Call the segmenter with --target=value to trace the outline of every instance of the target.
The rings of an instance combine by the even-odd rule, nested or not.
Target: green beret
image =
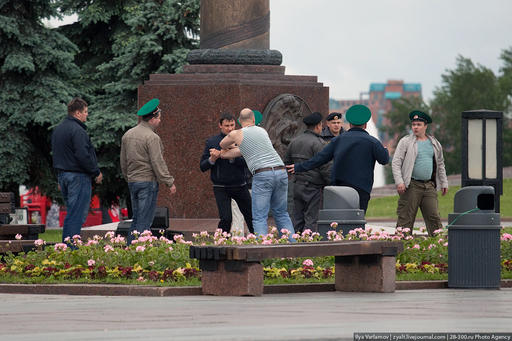
[[[319,124],[322,120],[322,116],[319,112],[315,112],[303,118],[303,122],[307,125],[310,126]]]
[[[155,98],[153,98],[141,107],[137,113],[138,116],[144,116],[150,114],[156,110],[159,104],[159,99]]]
[[[432,123],[432,121],[431,117],[427,114],[423,112],[418,110],[415,110],[409,113],[409,117],[411,121],[420,121],[424,122],[428,124]]]
[[[254,115],[255,119],[255,125],[259,125],[259,124],[262,120],[263,117],[262,116],[261,112],[256,110],[253,110]]]
[[[363,105],[358,104],[352,106],[346,111],[345,118],[347,121],[353,125],[362,125],[366,123],[370,120],[371,116],[371,112],[369,108]]]
[[[330,121],[336,119],[340,119],[342,118],[342,114],[337,112],[333,112],[327,116],[326,121]]]

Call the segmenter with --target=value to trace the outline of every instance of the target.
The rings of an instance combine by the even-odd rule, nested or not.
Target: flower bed
[[[128,248],[124,238],[109,231],[104,237],[96,236],[84,242],[77,236],[65,243],[59,243],[51,247],[45,247],[43,239],[35,242],[37,250],[16,255],[7,254],[0,264],[0,281],[40,282],[69,281],[97,282],[101,281],[118,283],[131,282],[171,285],[197,283],[200,276],[197,260],[189,258],[189,245],[258,244],[282,244],[289,243],[289,232],[285,230],[279,231],[274,227],[268,235],[260,237],[253,235],[246,237],[231,236],[219,230],[213,234],[202,232],[193,236],[194,241],[185,241],[181,235],[169,240],[163,237],[157,238],[148,231],[142,233]],[[435,275],[447,273],[447,230],[437,230],[435,237],[413,237],[407,234],[409,229],[397,228],[395,235],[388,235],[384,230],[360,229],[351,230],[345,237],[341,232],[329,231],[327,240],[400,240],[404,242],[404,251],[397,256],[396,269],[398,277],[405,274],[418,274]],[[331,281],[334,274],[334,257],[318,257],[311,259],[303,258],[271,259],[263,261],[265,279],[272,280],[280,279],[293,280],[306,279]],[[512,235],[504,233],[501,237],[502,270],[506,277],[512,277]],[[299,244],[322,240],[318,233],[308,230],[292,236]]]

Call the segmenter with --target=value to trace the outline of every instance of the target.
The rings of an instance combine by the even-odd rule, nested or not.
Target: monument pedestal
[[[318,82],[316,76],[306,76],[284,75],[285,67],[274,65],[227,65],[197,64],[185,66],[182,74],[153,74],[138,90],[138,98],[139,106],[153,98],[159,98],[162,111],[162,122],[157,131],[164,145],[164,157],[170,172],[175,178],[177,193],[172,196],[167,188],[161,186],[157,205],[169,207],[172,218],[206,218],[219,217],[208,172],[202,173],[199,168],[199,162],[204,149],[206,139],[213,135],[219,134],[218,119],[223,112],[229,112],[238,117],[240,110],[246,107],[263,112],[269,102],[277,96],[283,94],[291,94],[302,98],[311,111],[318,111],[324,115],[328,114],[329,89]]]

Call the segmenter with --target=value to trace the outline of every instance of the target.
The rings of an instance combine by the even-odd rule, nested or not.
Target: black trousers
[[[306,229],[310,229],[313,231],[317,231],[317,222],[320,208],[322,201],[322,187],[297,181],[294,183],[293,196],[294,205],[292,218],[294,226],[295,232],[302,233]]]
[[[359,207],[366,212],[369,203],[370,197],[370,193],[369,193],[354,186],[349,184],[337,181],[336,182],[336,186],[345,186],[353,188],[358,192],[359,196]]]
[[[242,214],[250,232],[250,233],[254,233],[252,221],[252,208],[251,197],[247,185],[242,186],[232,187],[224,187],[214,186],[213,189],[218,209],[220,221],[219,222],[218,227],[224,231],[229,233],[230,231],[232,220],[231,199],[234,199],[238,206]]]

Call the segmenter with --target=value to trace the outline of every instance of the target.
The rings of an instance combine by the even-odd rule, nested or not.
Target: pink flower
[[[112,231],[110,231],[105,234],[105,238],[113,238],[115,237],[115,233]]]
[[[89,239],[87,243],[86,242],[86,246],[94,245],[98,244],[98,241],[93,239]]]
[[[302,264],[305,266],[307,266],[312,267],[314,264],[312,260],[311,259],[307,259],[305,260],[304,260]]]
[[[337,232],[333,230],[331,230],[327,232],[327,236],[329,240],[330,240],[334,239],[337,234]]]
[[[511,241],[512,239],[512,234],[506,233],[505,233],[501,236],[501,240],[504,241]]]
[[[416,244],[411,248],[416,249],[420,249],[420,246],[417,244]]]
[[[442,245],[446,247],[448,246],[448,242],[446,242]]]
[[[296,233],[292,235],[292,238],[295,239],[299,239],[301,236],[298,234]]]
[[[104,252],[114,251],[114,248],[110,245],[105,245],[104,250]]]
[[[282,230],[281,228],[281,234],[286,235],[290,234],[290,231],[287,229],[283,228]]]
[[[330,225],[330,227],[334,229],[338,227],[338,223],[336,222],[332,222]]]
[[[55,243],[54,250],[57,251],[64,251],[68,248],[67,244],[63,243],[57,243],[56,245]]]
[[[21,240],[22,239],[22,235],[20,234],[16,234],[15,237],[16,240]]]
[[[145,249],[145,247],[143,246],[137,246],[136,248],[136,252],[143,252]]]
[[[404,228],[402,229],[403,233],[407,233],[411,231],[411,229],[409,228]]]
[[[95,260],[91,259],[89,259],[87,263],[89,267],[90,266],[94,266],[96,264]]]
[[[38,239],[34,241],[34,245],[37,246],[41,246],[45,244],[46,243],[45,241],[41,239]]]
[[[140,282],[145,281],[144,277],[140,276],[137,280],[138,281],[142,281]]]

